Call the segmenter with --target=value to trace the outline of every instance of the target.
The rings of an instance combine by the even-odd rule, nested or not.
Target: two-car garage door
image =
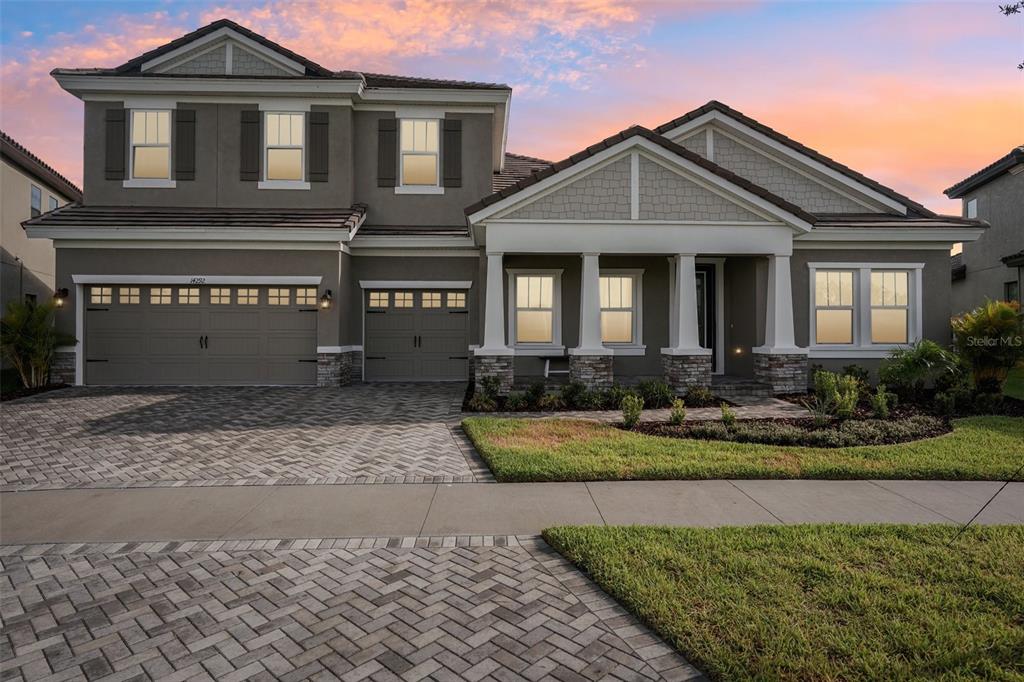
[[[181,286],[133,285],[86,285],[85,336],[86,384],[190,385],[195,384],[230,385],[250,384],[271,385],[307,385],[316,383],[317,295],[316,287],[278,286]]]

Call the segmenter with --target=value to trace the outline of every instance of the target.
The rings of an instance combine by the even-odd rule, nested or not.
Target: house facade
[[[1024,260],[1024,146],[1018,146],[996,161],[944,191],[950,199],[962,199],[962,213],[965,218],[984,220],[990,226],[978,240],[963,245],[961,252],[952,257],[952,313],[958,314],[972,310],[987,299],[1020,301]]]
[[[511,89],[503,85],[413,78],[327,69],[224,19],[112,69],[57,69],[53,77],[85,104],[84,200],[25,222],[29,236],[52,239],[57,250],[57,284],[70,292],[58,323],[80,341],[62,354],[59,372],[81,384],[344,384],[350,381],[463,381],[494,376],[506,392],[515,383],[562,373],[596,387],[664,375],[678,391],[724,374],[759,381],[777,393],[803,389],[809,363],[873,365],[894,347],[924,338],[948,338],[950,246],[978,238],[986,226],[977,220],[938,214],[716,101],[654,129],[629,128],[557,163],[506,152]]]
[[[43,302],[53,296],[55,281],[55,253],[52,244],[46,240],[29,239],[21,223],[45,212],[81,199],[81,192],[74,184],[4,132],[0,130],[0,252],[0,309],[5,310],[9,302],[31,300]]]

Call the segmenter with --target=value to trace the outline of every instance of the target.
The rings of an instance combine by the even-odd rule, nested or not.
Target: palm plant
[[[57,347],[76,344],[76,339],[72,336],[59,331],[54,327],[53,318],[55,307],[52,303],[38,304],[31,302],[12,301],[7,305],[6,313],[0,321],[0,352],[16,369],[25,388],[34,388],[46,385],[49,379],[49,372]]]
[[[976,389],[983,392],[1000,393],[1008,373],[1024,356],[1024,320],[1018,303],[989,300],[974,310],[952,320],[952,326],[957,348],[961,356],[971,367]]]

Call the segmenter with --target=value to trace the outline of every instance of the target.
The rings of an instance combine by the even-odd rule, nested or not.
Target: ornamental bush
[[[632,395],[627,395],[622,401],[623,422],[626,428],[631,429],[637,425],[640,421],[644,404],[644,400],[640,396]]]
[[[976,390],[987,393],[1000,393],[1008,373],[1017,363],[1024,359],[1024,318],[1021,314],[1019,302],[988,301],[977,308],[951,321],[956,346],[961,356],[970,367]]]
[[[637,391],[642,399],[645,407],[653,409],[669,406],[675,396],[667,383],[660,380],[650,380],[648,381],[642,381],[637,384]]]
[[[857,377],[852,375],[841,375],[819,369],[814,375],[814,389],[818,404],[825,411],[843,420],[851,418],[854,414],[860,394],[861,384]]]
[[[53,324],[53,317],[56,307],[53,303],[43,303],[12,301],[7,305],[5,314],[0,322],[0,353],[14,366],[25,388],[37,388],[47,384],[52,363],[58,346],[74,345],[77,341],[74,337],[58,331]]]
[[[684,401],[681,399],[677,398],[673,400],[670,411],[669,422],[673,425],[681,425],[684,423],[686,415],[686,407]]]
[[[879,370],[879,379],[897,394],[903,402],[918,402],[924,397],[923,392],[927,385],[950,385],[956,382],[958,376],[962,370],[957,354],[943,348],[932,340],[922,340],[907,347],[894,349],[881,364]]]

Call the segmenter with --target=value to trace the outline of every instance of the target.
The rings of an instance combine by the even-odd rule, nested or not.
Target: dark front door
[[[716,323],[716,317],[715,264],[697,264],[696,270],[697,309],[698,317],[698,333],[700,341],[702,347],[712,349],[712,370],[717,372]]]

